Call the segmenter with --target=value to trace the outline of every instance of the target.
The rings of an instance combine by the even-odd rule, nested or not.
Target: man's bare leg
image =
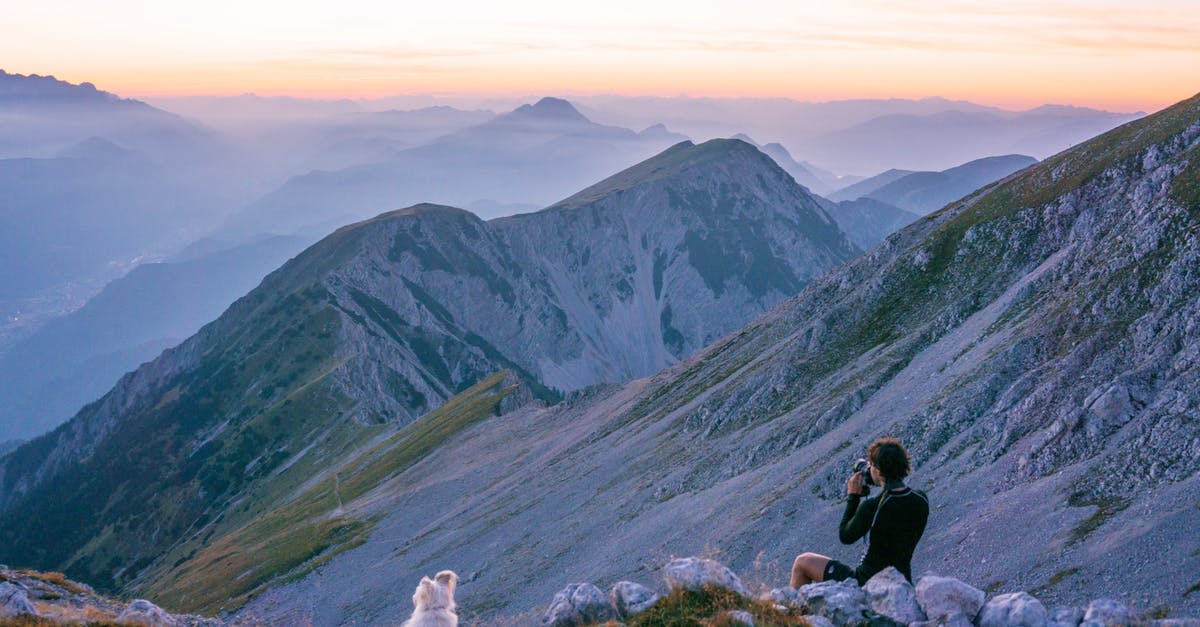
[[[798,588],[809,583],[819,582],[823,581],[825,568],[832,559],[819,554],[806,552],[796,558],[792,567],[790,584],[792,588]]]

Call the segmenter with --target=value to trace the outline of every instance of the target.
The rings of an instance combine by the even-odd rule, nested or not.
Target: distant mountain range
[[[653,119],[694,138],[725,137],[739,133],[780,142],[796,158],[844,175],[865,175],[890,169],[927,170],[938,171],[985,156],[1015,153],[1044,158],[1123,123],[1141,117],[1142,113],[1116,113],[1079,107],[1047,105],[1024,111],[1013,111],[944,98],[854,100],[807,102],[785,99],[592,96],[575,99],[597,120],[634,127]]]
[[[979,159],[939,172],[912,172],[900,170],[890,170],[832,193],[829,198],[836,201],[853,200],[867,198],[894,206],[919,215],[930,213],[978,189],[1036,163],[1034,158],[1022,155],[1006,155]]]

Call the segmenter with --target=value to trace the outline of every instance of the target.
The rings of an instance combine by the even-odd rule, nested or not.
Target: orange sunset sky
[[[252,92],[273,95],[365,98],[407,94],[593,94],[783,97],[810,100],[874,97],[946,97],[1016,108],[1052,102],[1125,110],[1155,110],[1200,91],[1200,0],[923,0],[787,0],[699,1],[611,0],[593,3],[536,0],[411,2],[407,1],[211,0],[203,2],[41,0],[7,7],[0,31],[0,66],[9,72],[50,74],[74,82],[86,81],[128,97]]]

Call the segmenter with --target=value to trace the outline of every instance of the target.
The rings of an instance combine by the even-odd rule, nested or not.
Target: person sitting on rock
[[[790,584],[794,589],[809,583],[831,580],[839,581],[852,578],[862,585],[874,575],[889,566],[895,567],[911,582],[911,560],[915,547],[922,536],[928,519],[929,507],[926,495],[905,485],[903,481],[911,469],[908,453],[896,438],[881,438],[872,443],[867,452],[869,472],[874,484],[883,487],[879,495],[864,499],[869,493],[861,472],[854,472],[847,481],[847,503],[839,528],[839,538],[845,544],[850,544],[866,536],[868,548],[858,567],[852,567],[823,555],[805,552],[796,558],[792,567]]]

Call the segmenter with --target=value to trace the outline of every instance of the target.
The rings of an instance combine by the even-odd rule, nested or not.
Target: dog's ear
[[[434,582],[424,576],[416,588],[413,597],[413,604],[416,609],[421,610],[433,605],[435,598]]]
[[[444,570],[439,572],[435,576],[435,580],[439,583],[447,587],[452,595],[454,591],[459,578],[456,573],[450,570]]]

